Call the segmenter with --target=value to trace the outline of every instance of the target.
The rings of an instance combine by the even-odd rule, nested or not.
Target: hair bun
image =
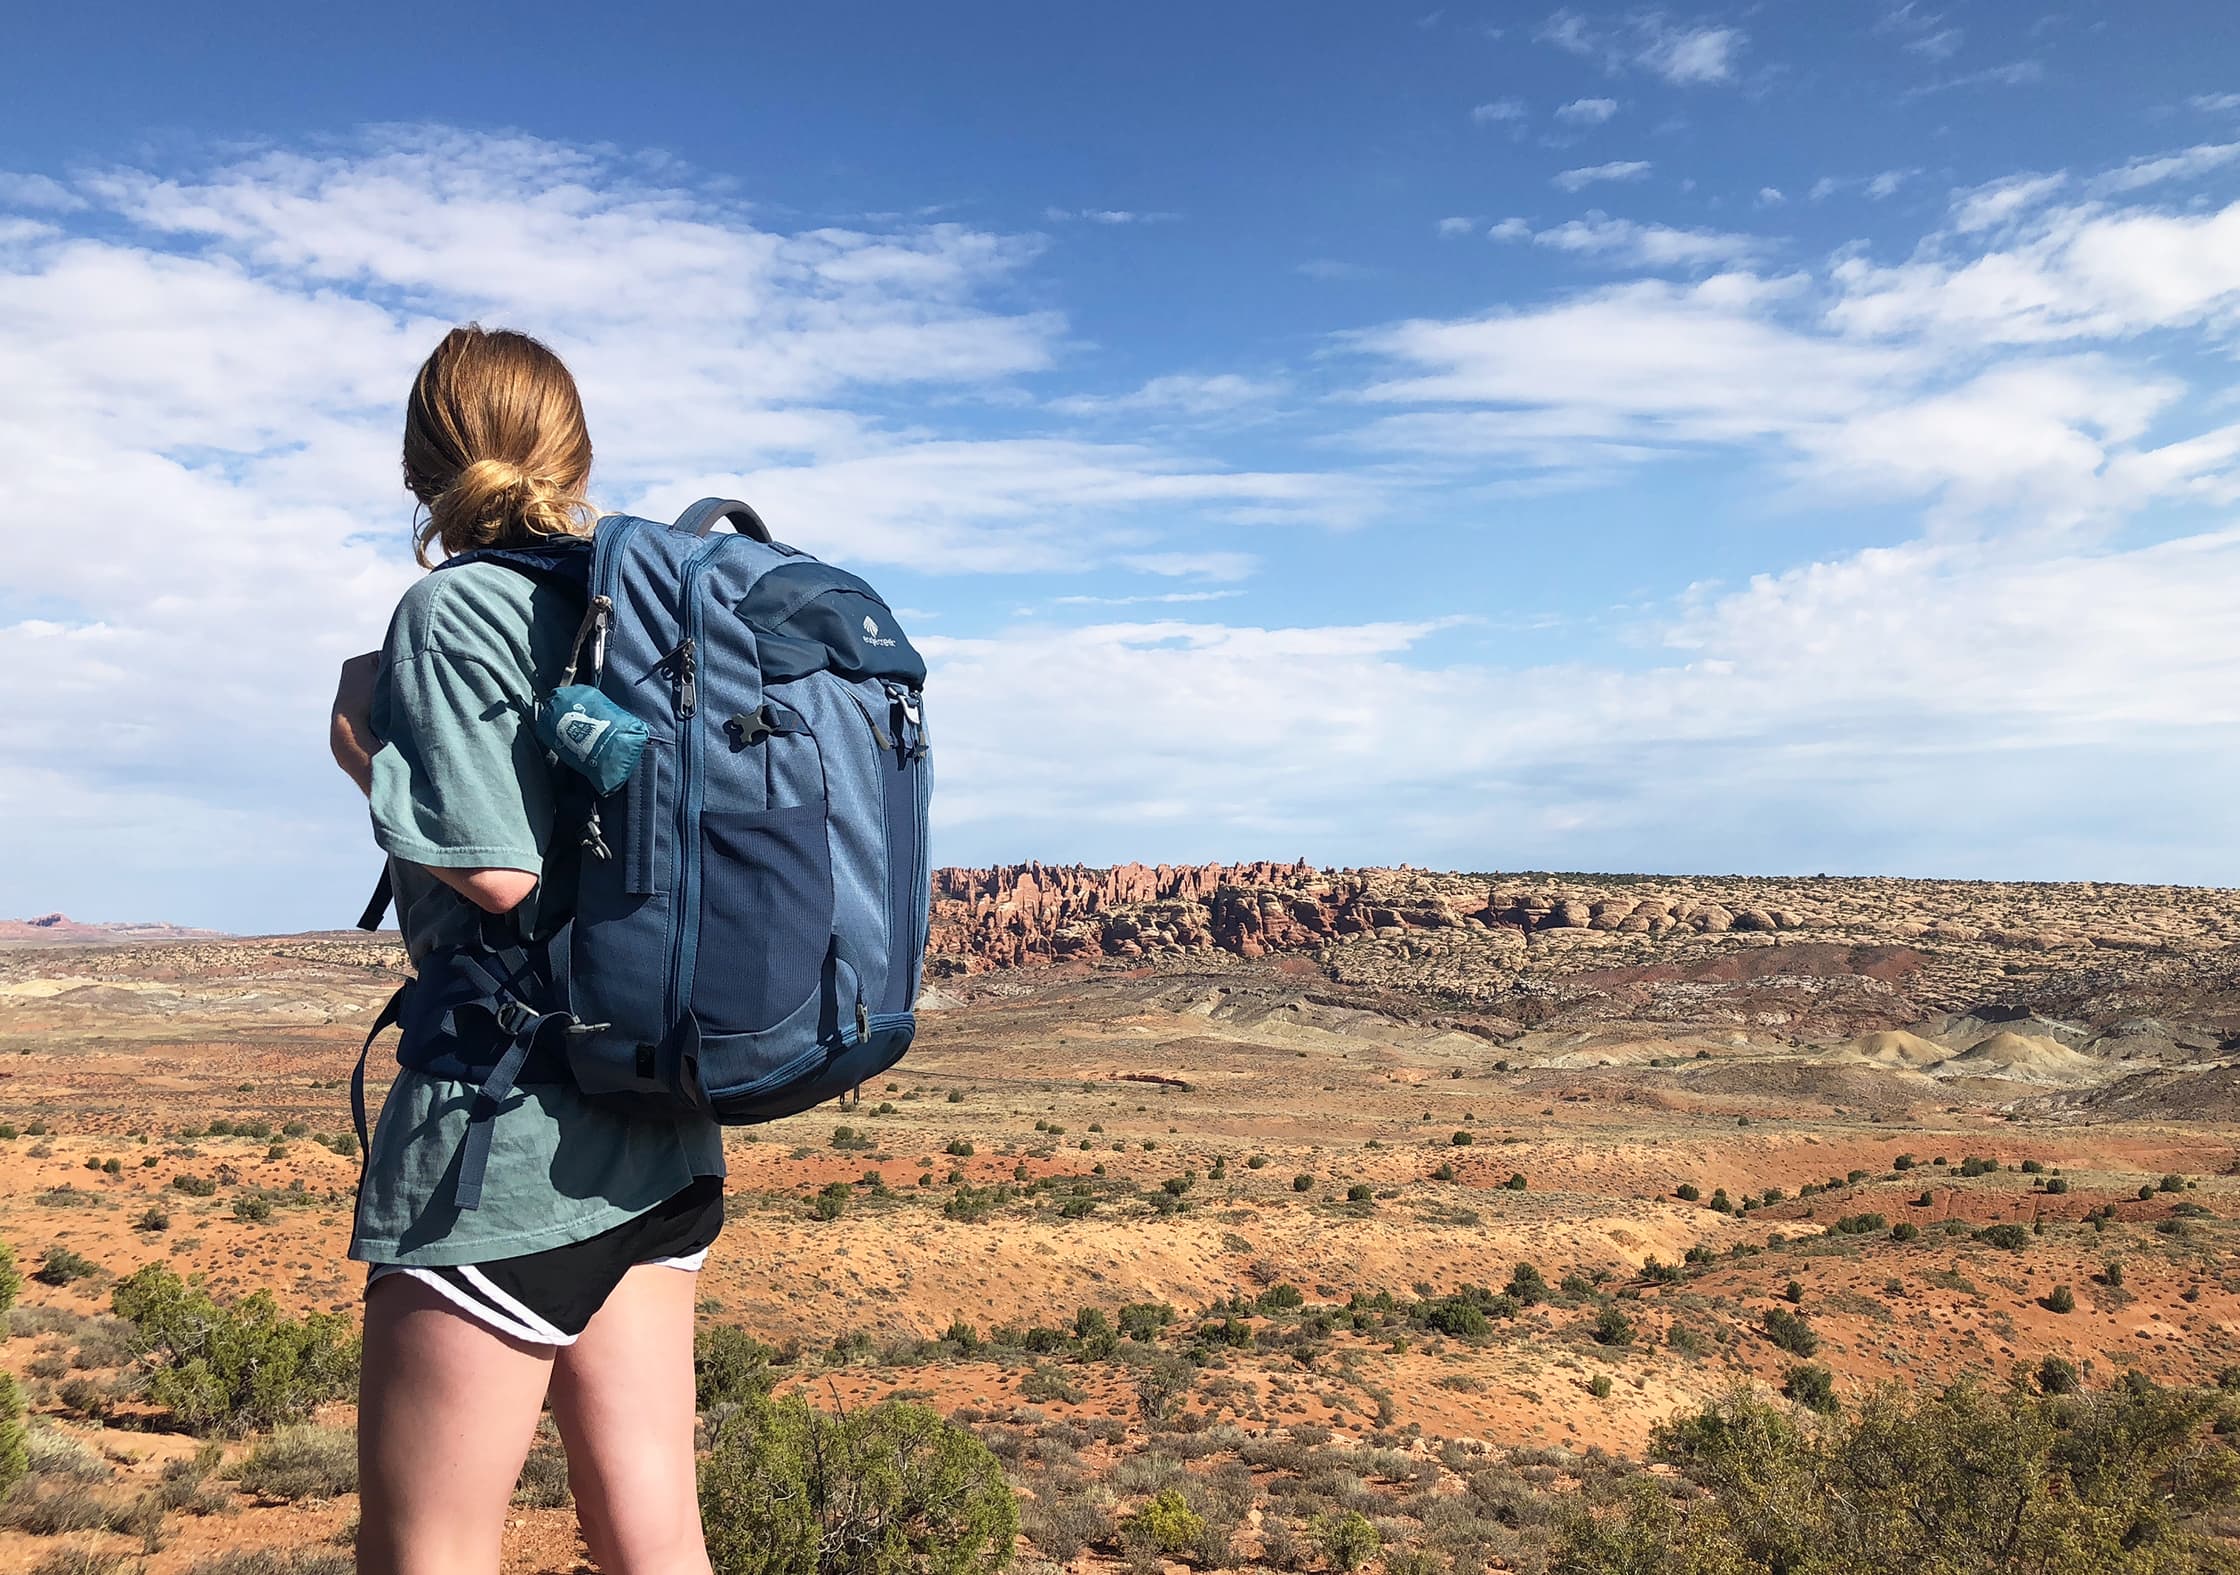
[[[428,511],[416,543],[420,561],[427,565],[429,548],[440,543],[445,554],[587,532],[594,513],[582,494],[593,456],[573,378],[547,347],[523,334],[468,325],[452,331],[422,365],[408,405],[403,459],[406,484]]]

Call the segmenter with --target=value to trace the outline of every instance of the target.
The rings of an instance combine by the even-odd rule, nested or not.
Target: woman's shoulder
[[[429,655],[490,662],[510,667],[533,668],[556,637],[564,641],[576,613],[557,604],[560,598],[521,573],[498,563],[474,562],[427,573],[404,592],[391,621],[386,658],[398,662]]]

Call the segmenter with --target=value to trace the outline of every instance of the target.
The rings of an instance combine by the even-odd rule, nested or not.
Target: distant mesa
[[[115,945],[224,939],[226,932],[187,927],[162,922],[82,922],[57,911],[28,919],[0,919],[0,947]]]

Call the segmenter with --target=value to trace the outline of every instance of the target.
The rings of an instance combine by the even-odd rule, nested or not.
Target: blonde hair
[[[583,493],[592,464],[592,449],[576,384],[562,361],[543,343],[525,334],[467,324],[448,333],[419,369],[408,403],[403,444],[404,483],[428,513],[416,532],[416,558],[431,568],[430,548],[439,543],[446,557],[484,546],[517,545],[542,537],[586,534],[596,517]]]

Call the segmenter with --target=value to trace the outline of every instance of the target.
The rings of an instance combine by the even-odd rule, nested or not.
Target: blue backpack
[[[608,515],[589,539],[466,553],[445,562],[495,561],[580,597],[585,612],[568,669],[539,701],[537,724],[564,788],[545,881],[573,880],[574,900],[563,923],[526,937],[505,917],[485,922],[480,944],[432,951],[382,1012],[366,1042],[401,1024],[400,1064],[480,1084],[453,1184],[458,1207],[478,1206],[494,1114],[519,1083],[565,1080],[596,1097],[659,1117],[701,1113],[727,1125],[771,1121],[844,1094],[893,1066],[910,1046],[927,937],[930,762],[922,710],[923,661],[868,583],[771,538],[754,510],[734,500],[702,499],[671,524]],[[386,872],[360,926],[377,928],[389,901]],[[364,1142],[363,1052],[353,1079],[353,1106]]]

